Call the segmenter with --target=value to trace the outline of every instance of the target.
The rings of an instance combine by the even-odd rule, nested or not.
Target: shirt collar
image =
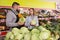
[[[17,16],[18,14],[18,12],[12,8],[12,9]]]

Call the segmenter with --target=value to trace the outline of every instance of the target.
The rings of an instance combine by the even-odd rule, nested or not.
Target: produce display
[[[43,30],[49,29],[48,30],[51,32],[51,36],[54,37],[54,40],[58,40],[56,39],[60,38],[60,23],[56,20],[53,20],[49,21],[45,21],[47,22],[42,25],[44,28],[47,28]],[[41,27],[40,26],[40,28],[41,28]],[[42,31],[42,30],[41,29],[41,31]]]
[[[59,16],[56,16],[57,14],[56,15],[53,15],[53,13],[47,12],[47,14],[44,13],[38,13],[38,12],[36,13],[37,16],[38,16],[38,19],[40,22],[39,22],[40,23],[39,25],[41,25],[37,27],[35,26],[35,28],[32,29],[29,29],[25,27],[22,27],[19,29],[18,28],[14,28],[12,30],[6,34],[5,39],[4,40],[58,40],[60,38],[60,17],[59,17],[60,15],[58,14]],[[24,12],[23,14],[20,13],[18,15],[20,19],[19,20],[20,23],[24,23],[26,20],[25,18],[26,18],[26,16],[28,16],[28,14]],[[34,26],[36,24],[36,21],[34,20],[31,21],[32,26]],[[5,18],[5,16],[0,15],[0,18]],[[0,27],[0,29],[2,28],[2,29],[5,29],[4,25],[3,28],[2,28],[2,26]],[[1,22],[4,22],[4,20],[1,21]],[[42,18],[39,20],[39,18]],[[42,20],[41,22],[40,20]],[[52,19],[54,19],[52,20]],[[37,15],[38,14],[38,15]],[[0,19],[1,20],[1,19]],[[1,25],[1,24],[0,24]]]
[[[7,35],[6,35],[5,40],[55,40],[55,38],[54,37],[52,37],[51,32],[42,26],[40,26],[31,30],[29,30],[28,28],[25,27],[22,27],[21,29],[18,29],[18,28],[13,28],[12,31],[7,33]],[[56,40],[57,40],[57,39]]]

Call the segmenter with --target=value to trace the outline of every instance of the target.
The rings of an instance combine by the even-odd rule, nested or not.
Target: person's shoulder
[[[12,12],[12,8],[11,7],[8,11],[9,12],[7,13]]]
[[[10,10],[8,10],[7,15],[14,15],[12,11]]]
[[[8,9],[8,13],[13,11],[9,10]]]

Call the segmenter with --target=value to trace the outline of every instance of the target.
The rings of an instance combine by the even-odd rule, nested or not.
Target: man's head
[[[13,2],[12,7],[13,8],[16,10],[20,9],[19,8],[19,3],[15,2]]]

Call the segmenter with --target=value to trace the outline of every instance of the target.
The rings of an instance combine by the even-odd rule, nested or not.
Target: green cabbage
[[[33,34],[31,37],[31,40],[39,40],[39,36],[37,34]]]
[[[46,40],[59,40],[57,39],[53,36],[50,37]]]
[[[12,32],[8,32],[5,38],[5,40],[45,40],[49,39],[50,35],[51,34],[49,30],[46,29],[41,26],[39,26],[37,30],[37,28],[35,28],[30,31],[27,29],[29,28],[23,27],[21,29],[15,28],[12,29]]]
[[[31,32],[31,34],[39,34],[41,32],[37,29],[33,29]]]
[[[40,31],[38,29],[34,29],[31,31],[32,37],[31,35],[31,40],[39,40],[39,35]]]
[[[31,36],[31,34],[29,33],[27,34],[25,34],[24,39],[25,40],[30,40]]]
[[[13,27],[12,32],[15,36],[18,34],[19,34],[19,29],[18,28],[14,28]]]
[[[43,27],[44,26],[39,26],[38,29],[41,31],[43,31],[48,30]]]
[[[20,39],[23,40],[25,39]]]
[[[6,36],[5,40],[13,40],[14,38],[14,34],[13,36],[12,32],[8,32]]]
[[[25,22],[26,19],[23,17],[22,16],[19,20],[19,22]]]
[[[37,21],[33,20],[32,19],[31,24],[35,25],[37,23],[35,22]]]
[[[50,31],[46,30],[48,31],[45,31],[41,32],[39,38],[45,40],[43,39],[48,39],[50,36]]]
[[[23,26],[20,30],[20,33],[25,34],[29,33],[29,32],[28,28],[24,27]]]
[[[10,36],[11,36],[12,32],[8,32],[6,35],[5,40],[9,40]]]
[[[23,36],[23,34],[19,34],[15,36],[15,40],[22,40]]]
[[[10,40],[13,40],[14,38],[14,34],[11,34],[10,36]]]

